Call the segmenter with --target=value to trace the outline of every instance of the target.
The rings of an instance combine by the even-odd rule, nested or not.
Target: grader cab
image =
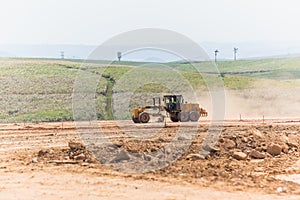
[[[167,116],[169,116],[172,122],[187,122],[189,121],[196,122],[198,121],[200,117],[207,117],[207,113],[205,109],[199,107],[199,104],[195,103],[184,103],[184,100],[182,95],[165,95],[162,100],[165,103],[161,104],[161,99],[159,98],[153,98],[153,104],[154,105],[137,108],[134,109],[132,119],[135,123],[148,123],[150,119],[150,115],[154,115],[159,116],[165,117],[164,116],[161,112],[166,110]],[[157,109],[157,113],[149,112],[150,110],[152,111]]]

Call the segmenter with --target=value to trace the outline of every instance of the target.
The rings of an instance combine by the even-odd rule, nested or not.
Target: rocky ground
[[[113,185],[121,190],[128,186],[124,183],[138,184],[137,188],[154,183],[159,187],[153,190],[153,199],[161,199],[159,195],[165,195],[163,199],[186,199],[195,198],[201,194],[191,192],[190,190],[207,192],[212,197],[219,198],[218,194],[223,194],[228,198],[238,197],[240,193],[253,195],[262,199],[287,198],[300,198],[300,185],[295,182],[277,178],[283,176],[300,173],[299,155],[300,139],[299,135],[300,125],[295,120],[288,123],[278,123],[270,120],[264,123],[252,121],[244,122],[227,122],[222,126],[218,125],[219,135],[214,146],[204,145],[207,139],[211,128],[209,122],[203,122],[196,126],[192,124],[168,123],[166,128],[159,124],[133,124],[129,122],[100,122],[99,125],[109,144],[96,148],[101,140],[90,132],[88,136],[80,134],[73,123],[4,124],[0,126],[1,138],[0,148],[1,152],[0,174],[3,178],[0,190],[0,196],[13,199],[15,185],[23,183],[29,189],[23,193],[29,195],[30,191],[39,195],[44,198],[59,199],[52,192],[55,184],[61,185],[59,176],[70,184],[67,188],[54,188],[63,200],[69,197],[70,185],[74,185],[74,194],[79,194],[77,188],[86,188],[86,192],[77,198],[100,198],[100,189],[94,188],[106,182]],[[131,193],[131,197],[137,194],[131,187],[121,195],[122,199]],[[114,198],[109,188],[101,188],[101,194],[107,192]],[[52,181],[50,187],[40,187],[43,183],[47,185],[48,179]],[[185,196],[172,195],[184,189]],[[38,191],[34,189],[36,182],[40,183]],[[164,189],[162,193],[160,189],[166,187],[173,190]],[[142,166],[145,171],[139,171]],[[92,192],[87,188],[93,188]],[[151,197],[151,191],[147,194]],[[53,181],[54,176],[57,180]],[[99,177],[103,178],[100,182]]]

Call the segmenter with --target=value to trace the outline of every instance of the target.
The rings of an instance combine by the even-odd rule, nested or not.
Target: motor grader
[[[166,116],[161,113],[165,111],[170,118],[172,122],[189,122],[187,121],[197,122],[200,117],[207,117],[207,113],[205,109],[199,107],[199,104],[195,103],[190,103],[184,102],[183,95],[164,95],[162,99],[164,103],[162,105],[160,97],[153,98],[153,105],[146,106],[137,108],[134,108],[133,112],[132,119],[134,123],[148,123],[150,119],[150,115],[163,118]]]

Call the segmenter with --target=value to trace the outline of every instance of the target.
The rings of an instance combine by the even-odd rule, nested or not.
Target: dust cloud
[[[257,88],[253,89],[233,90],[225,90],[224,92],[225,96],[224,101],[220,99],[219,103],[225,107],[225,119],[245,119],[261,119],[264,117],[265,119],[288,118],[299,118],[300,110],[300,87],[284,88],[274,88],[273,89],[271,85],[270,88]],[[200,93],[201,99],[199,100],[199,104],[208,111],[210,115],[208,119],[212,119],[213,107],[214,109],[212,98],[213,98],[209,92]]]

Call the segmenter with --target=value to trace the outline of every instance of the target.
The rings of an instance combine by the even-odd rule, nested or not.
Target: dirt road
[[[242,198],[247,199],[299,199],[300,189],[299,184],[289,181],[277,179],[281,175],[300,174],[298,143],[300,127],[296,120],[270,120],[263,124],[255,121],[245,122],[229,121],[225,123],[218,141],[213,150],[205,159],[199,159],[197,155],[209,127],[207,122],[202,122],[196,131],[197,135],[193,138],[190,146],[178,159],[172,162],[166,167],[146,173],[127,173],[113,168],[115,163],[100,164],[85,147],[71,148],[69,141],[83,142],[79,139],[77,130],[72,122],[54,123],[19,124],[0,124],[0,131],[0,173],[1,177],[0,192],[0,199],[156,199],[238,199]],[[134,152],[147,152],[154,149],[159,149],[176,137],[172,134],[178,130],[179,124],[175,123],[166,128],[156,125],[134,125],[129,122],[119,122],[117,127],[113,122],[100,122],[99,124],[112,143],[116,144],[121,149]],[[271,144],[277,144],[282,148],[279,155],[270,155],[268,148]],[[260,153],[264,158],[253,158],[250,153],[253,149]],[[235,152],[243,152],[248,156],[243,159],[236,159]],[[192,130],[188,124],[181,127],[184,133]],[[118,163],[126,167],[131,157]],[[135,137],[142,133],[144,141]],[[147,133],[160,133],[148,135]]]
[[[3,199],[64,199],[164,199],[168,200],[191,199],[232,199],[237,200],[242,198],[245,199],[299,199],[299,196],[287,196],[269,195],[257,193],[243,192],[242,191],[230,192],[220,191],[208,188],[199,187],[189,184],[174,184],[156,181],[138,180],[131,180],[127,178],[121,178],[105,176],[96,176],[86,173],[72,172],[74,173],[66,172],[62,173],[56,172],[46,171],[42,171],[27,173],[1,173],[1,183],[0,198]]]

